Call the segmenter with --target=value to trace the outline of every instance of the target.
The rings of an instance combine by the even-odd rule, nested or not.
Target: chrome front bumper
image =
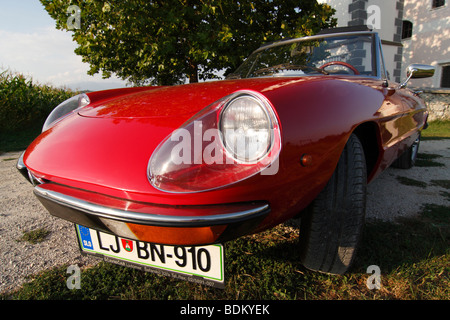
[[[41,202],[51,203],[61,208],[61,212],[50,212],[54,215],[78,223],[77,219],[73,215],[67,216],[62,211],[67,210],[78,212],[77,216],[88,216],[92,218],[101,218],[144,225],[174,227],[197,227],[219,225],[224,225],[242,222],[251,219],[265,215],[270,211],[268,204],[240,204],[218,205],[188,206],[177,206],[177,208],[170,206],[162,206],[154,204],[146,204],[146,211],[155,212],[155,214],[151,213],[135,212],[116,208],[112,208],[93,203],[51,190],[45,189],[45,184],[35,186],[34,193]],[[197,215],[171,215],[177,211],[180,213],[184,213],[188,211],[197,213]]]
[[[253,232],[271,210],[267,203],[256,202],[223,204],[219,205],[192,205],[172,206],[149,203],[139,203],[98,194],[93,194],[87,191],[72,188],[51,183],[35,185],[34,193],[50,214],[68,221],[94,229],[114,234],[121,237],[155,243],[174,245],[202,245],[225,242]],[[95,202],[86,200],[95,197]]]
[[[270,204],[263,202],[254,202],[208,205],[180,205],[176,206],[137,202],[121,199],[40,180],[33,176],[26,167],[21,156],[17,164],[17,168],[34,186],[34,193],[50,214],[68,221],[94,229],[114,234],[121,237],[164,244],[202,245],[227,241],[252,232],[270,212]]]

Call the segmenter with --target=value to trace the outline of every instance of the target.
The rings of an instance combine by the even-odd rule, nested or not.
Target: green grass
[[[418,187],[422,188],[426,188],[428,185],[426,182],[421,181],[401,176],[397,176],[396,178],[400,183],[405,185]],[[447,189],[450,189],[450,180],[431,180],[429,185],[433,186],[436,186]],[[448,198],[450,193],[441,190],[441,194],[444,198]]]
[[[428,160],[416,159],[416,161],[414,165],[417,167],[445,167],[445,164],[438,162],[430,160]]]
[[[440,121],[435,121],[429,122],[429,127],[426,129],[422,131],[422,140],[427,140],[450,139],[450,120],[438,120]]]
[[[41,133],[42,126],[39,123],[39,125],[16,132],[0,132],[0,154],[3,152],[17,151],[21,151],[26,149],[31,142]]]
[[[39,228],[39,229],[23,232],[23,233],[22,237],[17,241],[25,241],[34,244],[44,241],[45,239],[50,233],[49,231],[43,228]]]
[[[418,153],[417,158],[420,159],[427,160],[431,160],[435,159],[442,158],[442,156],[438,154],[421,153]]]
[[[81,290],[69,290],[66,285],[67,277],[67,266],[49,270],[36,275],[18,291],[4,295],[2,299],[62,299],[87,300],[112,299],[135,300],[181,300],[185,299],[206,300],[298,300],[348,299],[353,300],[381,299],[396,300],[424,299],[423,300],[446,299],[450,298],[450,207],[428,205],[423,208],[421,216],[413,219],[402,219],[395,223],[376,221],[368,222],[365,227],[363,240],[354,265],[348,274],[340,276],[317,273],[306,270],[299,263],[297,230],[283,225],[263,233],[242,238],[225,244],[226,252],[226,287],[222,290],[164,277],[111,264],[103,263],[81,270]],[[381,270],[381,289],[369,290],[366,285],[369,275],[366,268],[371,265],[378,265]]]
[[[441,197],[443,197],[445,199],[450,202],[450,192],[444,191],[440,191],[439,193]]]
[[[445,167],[445,164],[435,161],[433,160],[437,159],[442,158],[442,156],[438,154],[437,154],[418,153],[417,158],[415,162],[415,166],[420,167]]]
[[[427,187],[427,183],[413,179],[401,176],[397,176],[396,179],[402,184],[410,186],[414,186],[422,188],[426,188]]]
[[[450,189],[450,180],[431,180],[431,184],[434,185],[439,186],[446,189]]]

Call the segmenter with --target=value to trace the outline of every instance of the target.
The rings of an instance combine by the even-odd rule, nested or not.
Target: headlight
[[[149,161],[148,176],[150,183],[157,189],[168,192],[185,193],[205,191],[223,187],[241,181],[261,172],[277,160],[281,147],[281,132],[275,112],[269,101],[261,93],[245,90],[234,93],[219,100],[202,110],[164,140],[153,153]]]
[[[77,109],[85,106],[90,103],[89,97],[85,94],[79,94],[63,102],[53,109],[47,118],[42,128],[42,132],[46,131],[73,111]]]
[[[273,136],[273,126],[269,111],[270,106],[266,105],[264,101],[252,95],[242,95],[232,100],[223,108],[220,119],[220,129],[222,133],[223,143],[226,149],[234,159],[240,162],[255,162],[265,156],[270,149]]]

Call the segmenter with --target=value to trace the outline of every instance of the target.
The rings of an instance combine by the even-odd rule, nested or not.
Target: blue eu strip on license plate
[[[153,272],[161,275],[173,277],[206,285],[222,288],[224,287],[224,253],[223,246],[219,244],[204,246],[173,246],[149,243],[140,241],[123,238],[79,225],[76,225],[77,236],[80,248],[83,253],[103,256],[104,261],[140,269],[146,271]]]

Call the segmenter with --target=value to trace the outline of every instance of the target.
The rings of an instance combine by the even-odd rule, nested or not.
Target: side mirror
[[[412,64],[410,65],[409,65],[406,71],[407,78],[404,82],[399,85],[399,88],[405,88],[410,79],[415,78],[425,78],[434,76],[435,69],[436,68],[430,65],[418,64]]]

